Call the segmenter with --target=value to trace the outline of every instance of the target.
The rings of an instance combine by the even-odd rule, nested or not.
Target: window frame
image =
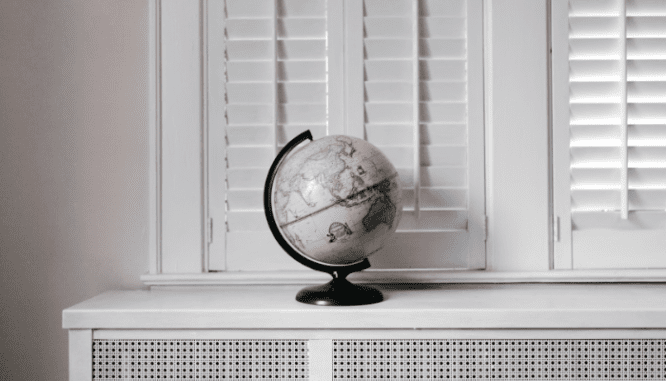
[[[487,223],[486,269],[478,271],[385,271],[380,274],[363,272],[353,276],[359,282],[511,282],[662,281],[666,276],[666,270],[554,270],[552,206],[550,87],[550,0],[483,0],[484,69],[484,100],[486,185],[485,192]],[[149,79],[150,181],[149,272],[140,278],[150,286],[279,283],[311,283],[327,279],[327,274],[312,272],[208,272],[209,250],[224,244],[223,200],[208,197],[209,190],[224,188],[224,177],[219,173],[208,173],[208,167],[224,163],[224,149],[208,150],[208,146],[224,147],[224,131],[208,127],[223,125],[223,112],[207,105],[224,102],[224,90],[210,85],[209,78],[218,78],[225,73],[209,70],[225,60],[221,49],[213,47],[212,38],[225,29],[223,23],[208,21],[216,14],[223,14],[224,1],[217,0],[189,0],[177,1],[150,0],[149,35]],[[195,139],[183,138],[195,129]]]

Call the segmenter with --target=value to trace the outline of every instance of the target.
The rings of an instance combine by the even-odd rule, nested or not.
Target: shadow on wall
[[[141,288],[139,276],[147,270],[148,225],[147,32],[147,2],[91,2],[80,0],[49,2],[0,1],[0,282],[2,286],[0,304],[0,380],[67,380],[67,332],[61,329],[61,310],[109,289]]]

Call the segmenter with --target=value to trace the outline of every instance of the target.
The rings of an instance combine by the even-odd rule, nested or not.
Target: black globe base
[[[382,293],[377,289],[372,287],[357,285],[350,282],[344,277],[335,277],[326,284],[316,286],[312,286],[304,288],[297,293],[296,300],[302,303],[326,306],[350,306],[371,304],[380,302],[384,300]]]

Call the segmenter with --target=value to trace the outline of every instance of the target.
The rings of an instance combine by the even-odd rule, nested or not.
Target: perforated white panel
[[[664,366],[664,340],[606,340],[602,339],[588,340],[541,340],[333,340],[333,358],[334,380],[352,380],[375,379],[393,380],[414,379],[478,379],[583,380],[606,379],[620,380],[655,379],[663,380],[666,373]]]
[[[198,379],[265,380],[275,379],[284,380],[308,379],[308,357],[306,340],[93,340],[93,379]]]
[[[333,380],[354,380],[373,379],[394,380],[417,379],[429,380],[442,379],[470,379],[591,380],[598,379],[631,380],[643,379],[664,380],[666,375],[666,365],[664,360],[665,340],[608,339],[573,340],[534,339],[530,340],[333,340],[332,353]],[[308,340],[93,340],[93,379],[216,379],[239,380],[296,380],[309,378]]]

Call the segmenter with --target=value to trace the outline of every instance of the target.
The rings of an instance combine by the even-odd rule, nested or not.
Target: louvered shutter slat
[[[274,149],[270,146],[230,146],[228,149],[228,160],[229,166],[233,168],[256,167],[265,167],[266,165],[270,166],[274,158]]]
[[[612,168],[579,168],[572,176],[572,190],[593,189],[619,189],[620,174],[618,169]],[[631,184],[630,189],[659,189],[666,188],[666,169],[662,168],[631,168],[629,175]]]
[[[459,38],[464,40],[466,35],[465,32],[466,23],[465,22],[465,14],[457,14],[453,16],[437,16],[433,14],[428,17],[421,18],[420,23],[420,36],[426,38]]]
[[[320,74],[325,73],[325,61],[316,59],[309,61],[304,60],[300,61],[289,62],[287,61],[278,63],[278,69],[280,74],[280,78],[279,82],[282,84],[292,82],[303,82],[307,83],[311,82],[323,84],[323,82]],[[321,101],[321,99],[314,99],[311,101]],[[285,101],[289,101],[286,98]]]
[[[229,190],[227,196],[227,200],[230,210],[249,210],[256,209],[256,205],[262,202],[263,193],[261,190],[253,189],[237,189],[233,190]]]
[[[264,186],[266,172],[265,168],[258,168],[229,168],[227,171],[227,179],[230,189],[258,189]]]
[[[578,190],[574,189],[572,192],[572,211],[577,212],[604,211],[617,211],[620,207],[620,200],[617,196],[617,189],[592,189]],[[632,211],[641,210],[649,211],[660,210],[666,202],[666,190],[662,189],[630,189],[629,194],[629,206]]]
[[[279,20],[278,24],[280,32],[283,35],[292,38],[305,38],[322,39],[326,34],[326,23],[321,21],[320,15],[314,15],[310,18],[294,18],[292,19],[288,18]]]
[[[443,84],[450,83],[455,84],[467,81],[467,74],[465,61],[460,59],[439,59],[435,60],[421,61],[419,71],[422,81],[431,81],[432,84],[439,83]]]
[[[659,104],[666,103],[666,81],[660,82],[632,82],[628,84],[628,101],[632,103],[639,103],[646,104],[655,103]],[[663,111],[659,116],[664,117]],[[658,111],[662,110],[661,107]]]
[[[619,16],[619,12],[616,3],[609,1],[584,0],[569,1],[570,18],[578,17]]]
[[[272,70],[273,61],[227,61],[227,75],[229,79],[229,83],[244,83],[267,82],[271,82],[273,77]]]
[[[272,125],[244,125],[240,126],[228,126],[226,131],[227,133],[227,140],[230,147],[239,146],[245,146],[258,145],[267,146],[271,144],[271,135]]]
[[[324,61],[325,51],[325,43],[324,39],[317,40],[307,39],[301,40],[278,40],[278,55],[281,60],[311,60]]]
[[[447,187],[466,188],[467,180],[466,166],[454,167],[429,166],[427,167],[421,167],[420,177],[422,186],[427,187]],[[408,189],[413,187],[412,167],[400,167],[396,168],[401,181]]]
[[[462,210],[466,209],[466,192],[465,188],[455,189],[440,187],[428,187],[424,186],[420,193],[421,201],[421,207],[425,210]],[[413,189],[406,189],[403,195],[405,199],[409,200],[414,198]]]
[[[607,81],[618,81],[620,73],[619,63],[615,61],[583,60],[569,60],[569,79],[570,83],[583,82],[588,82],[592,81],[596,82]],[[628,75],[631,76],[631,66],[628,69]]]
[[[661,125],[641,125],[639,126],[635,126],[630,132],[629,138],[631,146],[658,146],[662,145],[662,142],[666,141],[666,129]]]
[[[423,101],[442,102],[446,101],[453,102],[457,102],[464,105],[467,99],[466,88],[465,83],[455,82],[444,82],[432,81],[428,82],[422,83],[420,87],[421,98]]]
[[[232,245],[234,241],[242,239],[243,235],[236,235],[237,232],[256,231],[266,231],[268,228],[264,214],[256,211],[236,210],[229,208],[227,215],[227,224],[229,231],[229,240]],[[241,254],[239,253],[231,253],[230,258]],[[267,239],[269,237],[265,235]]]
[[[425,145],[429,144],[440,145],[464,145],[467,140],[467,126],[463,123],[421,123],[420,128],[420,132],[421,144]],[[372,140],[376,144],[382,146],[390,145],[396,141],[407,141],[411,136],[411,131],[404,128],[404,125],[394,124],[373,125],[367,124],[366,133],[369,140]]]
[[[272,19],[274,12],[272,3],[262,0],[246,0],[242,1],[236,0],[226,1],[226,18],[228,19],[240,18],[253,20],[251,19],[261,18]],[[230,31],[226,31],[228,36]]]
[[[594,125],[578,125],[574,130],[572,127],[570,134],[570,147],[610,147],[619,145],[619,141],[620,131],[618,126]]]
[[[663,27],[664,23],[666,23],[666,17],[660,16],[649,15],[649,17],[628,17],[627,37],[633,38],[642,37],[657,37],[662,38],[666,37],[666,32]]]

